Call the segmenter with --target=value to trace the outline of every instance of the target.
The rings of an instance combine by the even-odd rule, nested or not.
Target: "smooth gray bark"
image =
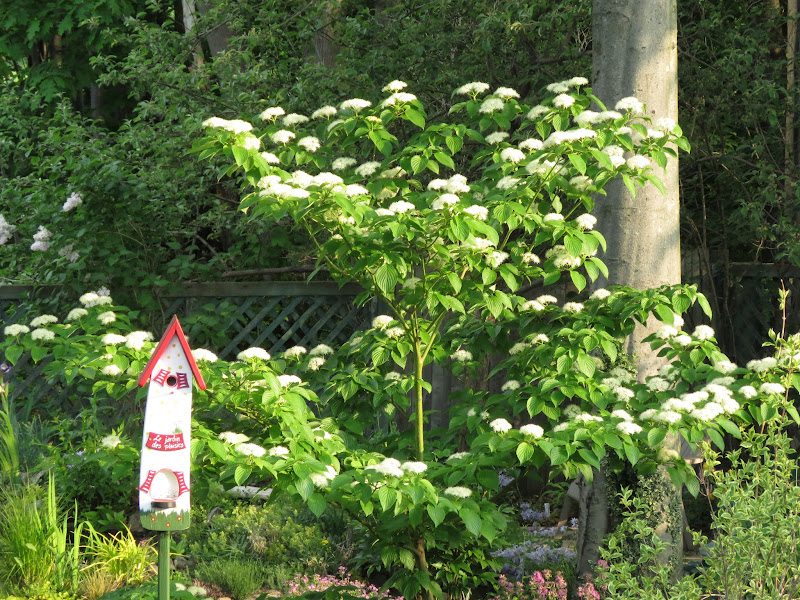
[[[593,92],[610,110],[623,97],[634,96],[646,104],[647,115],[654,118],[669,117],[677,121],[677,0],[593,0]],[[595,213],[598,219],[597,228],[606,238],[608,246],[603,258],[609,269],[609,280],[598,282],[598,287],[607,284],[621,284],[643,289],[681,282],[678,167],[677,160],[670,160],[666,172],[654,165],[655,172],[665,184],[667,191],[665,195],[649,184],[632,197],[620,180],[606,187],[608,196],[597,198]],[[581,530],[578,547],[578,571],[583,574],[595,566],[599,557],[599,542],[608,531],[608,491],[604,474],[596,471],[591,489],[583,492],[581,500]],[[653,330],[649,327],[640,326],[629,339],[627,349],[629,354],[635,355],[639,379],[656,372],[663,362],[641,340]],[[681,552],[682,543],[674,539],[674,551]],[[665,526],[661,531],[675,530]]]

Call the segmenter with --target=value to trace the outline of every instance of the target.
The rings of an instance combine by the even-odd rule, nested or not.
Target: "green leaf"
[[[665,437],[667,433],[667,430],[659,428],[653,428],[648,430],[647,436],[648,444],[651,448],[655,448]]]
[[[438,162],[452,169],[456,167],[451,157],[440,151],[434,152],[434,156]]]
[[[386,512],[392,507],[396,499],[396,494],[394,489],[388,486],[384,486],[378,489],[378,497],[381,505],[382,511]]]
[[[499,476],[497,470],[487,469],[481,469],[476,473],[476,477],[479,483],[485,488],[495,491],[499,490]]]
[[[459,511],[459,515],[464,523],[468,531],[477,537],[480,535],[481,527],[481,520],[479,515],[474,511],[468,508],[461,508]]]
[[[420,112],[411,107],[411,105],[407,105],[405,111],[405,118],[413,123],[422,129],[426,128],[425,127],[425,116]]]
[[[570,153],[568,156],[569,160],[583,176],[586,172],[586,164],[584,160],[580,154]]]
[[[5,351],[5,358],[10,364],[15,365],[21,356],[25,349],[21,346],[13,345],[8,347]]]
[[[679,293],[674,295],[672,299],[672,303],[673,309],[676,314],[681,314],[687,310],[691,305],[691,301],[686,294]]]
[[[641,455],[637,447],[631,444],[626,443],[624,446],[624,452],[629,462],[633,465],[637,463]]]
[[[424,170],[427,163],[427,159],[420,155],[412,156],[410,163],[411,163],[412,173],[416,174]]]
[[[233,155],[237,165],[242,166],[246,162],[249,157],[249,151],[244,148],[240,146],[235,145],[231,147]]]
[[[581,372],[588,377],[593,377],[596,370],[596,366],[593,358],[582,351],[578,355],[577,359],[578,367]]]
[[[610,340],[605,339],[600,342],[603,349],[606,354],[609,358],[612,363],[616,361],[617,355],[618,354],[616,345]]]
[[[635,197],[636,191],[635,185],[631,177],[627,174],[623,173],[622,175],[623,181],[625,185],[632,197]]]
[[[672,325],[674,321],[674,313],[672,309],[664,305],[659,304],[655,306],[655,311],[658,317],[661,321],[666,323]]]
[[[324,512],[327,506],[327,503],[324,497],[320,493],[314,492],[309,498],[307,502],[309,510],[317,517],[320,517]]]
[[[613,170],[613,165],[608,154],[598,150],[594,149],[589,151],[598,162],[601,166],[607,170]]]
[[[445,140],[446,144],[452,155],[456,153],[463,147],[463,139],[457,136],[448,136]]]
[[[31,349],[31,357],[35,364],[37,363],[48,354],[48,348],[40,346],[37,346]]]
[[[452,272],[448,272],[447,277],[450,283],[454,293],[457,294],[460,292],[462,285],[462,280],[457,274]]]
[[[695,477],[687,477],[685,483],[686,488],[692,496],[696,498],[700,491],[700,485],[698,479]]]
[[[580,273],[576,271],[570,271],[570,276],[573,283],[577,289],[578,292],[582,291],[586,287],[587,283],[586,278]]]
[[[697,301],[703,311],[709,318],[712,317],[712,311],[709,303],[705,296],[698,294]]]
[[[240,486],[244,484],[252,473],[252,467],[245,465],[238,465],[235,470],[234,477],[235,484]]]
[[[393,292],[398,280],[398,273],[394,266],[389,263],[383,263],[376,271],[375,276],[375,280],[378,286],[384,294],[389,295]]]
[[[434,526],[438,526],[444,520],[446,513],[445,509],[441,506],[432,504],[428,504],[426,508],[429,516],[433,522]]]
[[[533,446],[527,442],[521,442],[517,447],[516,454],[520,464],[524,464],[534,456],[535,450]]]
[[[549,454],[551,460],[551,464],[554,466],[561,464],[567,461],[569,457],[567,450],[563,446],[555,445],[551,450]]]
[[[724,451],[725,447],[724,440],[721,434],[715,429],[709,428],[705,432],[714,443],[719,449]]]
[[[716,420],[716,424],[717,424],[729,434],[738,439],[742,438],[741,437],[741,433],[739,427],[733,422],[726,418],[722,417],[718,417]]]

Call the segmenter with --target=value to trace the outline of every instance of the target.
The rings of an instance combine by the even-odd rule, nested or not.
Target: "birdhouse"
[[[138,381],[140,387],[149,384],[145,411],[139,482],[139,507],[142,526],[151,530],[164,531],[186,529],[190,523],[191,417],[193,382],[201,389],[206,388],[176,315],[160,340]]]

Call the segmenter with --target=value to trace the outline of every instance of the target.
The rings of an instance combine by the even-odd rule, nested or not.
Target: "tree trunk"
[[[634,96],[645,103],[648,116],[677,118],[677,0],[593,0],[593,93],[610,109],[623,97]],[[670,160],[665,173],[653,165],[668,190],[663,195],[649,183],[632,197],[620,180],[606,187],[608,196],[596,199],[597,228],[606,238],[608,246],[603,258],[609,269],[609,279],[597,284],[619,284],[644,289],[681,282],[678,167],[677,160]],[[578,551],[579,573],[584,573],[595,566],[599,556],[599,542],[608,530],[608,511],[604,503],[615,490],[607,489],[607,474],[596,472],[591,491],[582,491],[581,528]],[[651,333],[655,324],[651,322],[646,326],[638,326],[627,342],[628,354],[635,354],[639,379],[654,373],[663,363],[641,340]],[[679,554],[668,558],[681,565],[682,541],[680,534],[677,539],[667,539],[672,551]],[[675,531],[668,513],[667,520],[658,530],[668,537]],[[669,497],[658,504],[671,505]],[[671,492],[677,496],[678,491],[672,486]],[[660,480],[666,474],[655,474]]]
[[[202,47],[198,38],[195,28],[197,8],[194,0],[182,0],[183,20],[185,35],[195,38],[192,52],[193,54],[193,60],[195,67],[201,66],[204,62]]]

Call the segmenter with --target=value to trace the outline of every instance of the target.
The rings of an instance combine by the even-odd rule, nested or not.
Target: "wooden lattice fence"
[[[299,345],[310,347],[323,343],[334,346],[343,343],[356,331],[370,322],[377,309],[374,301],[358,307],[354,302],[361,288],[351,285],[341,287],[331,282],[256,282],[252,283],[202,283],[185,285],[179,289],[163,293],[159,298],[162,313],[150,316],[149,321],[156,338],[173,314],[178,314],[193,347],[206,347],[229,361],[241,350],[253,346],[263,347],[273,355],[292,346]],[[44,363],[33,364],[29,356],[23,355],[12,370],[5,366],[5,378],[11,381],[11,399],[24,398],[30,403],[44,395],[62,405],[65,411],[75,414],[89,390],[79,383],[69,386],[62,381],[41,379]],[[32,316],[26,299],[33,290],[28,286],[0,286],[0,328],[15,323],[29,321]],[[73,306],[66,306],[64,314]]]

